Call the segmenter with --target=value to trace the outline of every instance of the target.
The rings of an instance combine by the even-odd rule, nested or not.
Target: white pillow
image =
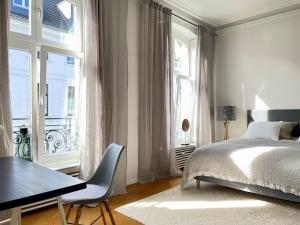
[[[280,129],[282,124],[282,122],[251,122],[249,125],[247,130],[244,136],[244,138],[261,138],[266,139],[279,140]]]

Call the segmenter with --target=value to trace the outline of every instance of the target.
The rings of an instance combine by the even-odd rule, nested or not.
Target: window
[[[195,74],[196,46],[197,42],[197,37],[192,31],[186,30],[178,24],[173,24],[173,45],[174,53],[173,51],[174,70],[173,68],[174,94],[176,114],[175,116],[176,122],[176,130],[175,135],[176,145],[181,145],[186,141],[189,143],[194,143],[196,139],[195,138],[195,131],[196,119],[194,115],[194,109],[193,111],[195,100],[194,96]],[[182,121],[187,118],[190,122],[190,128],[187,133],[183,132],[181,127]]]
[[[10,77],[10,85],[11,95],[10,95],[12,107],[13,125],[13,136],[14,142],[18,144],[21,140],[19,137],[21,127],[22,128],[27,128],[31,133],[31,97],[30,99],[31,93],[30,87],[31,79],[30,75],[31,73],[30,65],[31,57],[31,52],[27,51],[15,49],[10,49],[9,54],[9,59],[10,65],[9,63]],[[11,63],[13,62],[20,62],[18,63]],[[17,152],[17,149],[14,150]],[[22,153],[18,153],[22,155]]]
[[[28,11],[29,7],[29,0],[13,0],[13,6],[15,6],[20,8],[27,9]]]
[[[12,0],[11,3],[10,24],[11,22],[10,27],[11,31],[23,34],[30,35],[31,33],[31,29],[30,25],[31,19],[31,11],[30,7],[31,5],[31,1],[29,0]]]
[[[42,33],[42,38],[50,43],[56,43],[68,46],[73,49],[77,49],[76,48],[80,40],[78,38],[79,28],[77,18],[76,6],[67,0],[43,0]]]
[[[44,154],[53,154],[78,151],[78,131],[77,114],[76,110],[78,101],[74,101],[78,95],[80,62],[77,58],[72,65],[65,62],[67,57],[69,56],[48,52],[46,67],[46,82],[48,87],[47,100],[47,112],[44,129],[45,129],[45,143]],[[60,102],[56,100],[60,98]]]
[[[174,69],[176,72],[186,76],[189,76],[189,43],[184,41],[181,41],[178,37],[176,38],[175,36],[174,43],[175,48],[174,55]]]
[[[75,164],[79,163],[78,138],[78,95],[81,58],[81,2],[76,0],[11,0],[11,28],[9,57],[10,85],[13,121],[14,143],[17,148],[21,128],[27,128],[30,139],[30,146],[34,161],[50,167],[56,168],[70,164]]]

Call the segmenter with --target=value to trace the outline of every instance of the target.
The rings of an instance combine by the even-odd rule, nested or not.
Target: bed
[[[236,189],[286,200],[300,203],[300,141],[282,140],[276,141],[268,139],[250,139],[238,138],[201,147],[192,154],[188,160],[183,173],[182,186],[183,190],[188,184],[196,179],[198,185],[203,181]],[[248,124],[252,121],[289,121],[291,122],[300,121],[300,110],[295,109],[291,110],[278,110],[256,111],[248,110],[247,115],[247,120]]]

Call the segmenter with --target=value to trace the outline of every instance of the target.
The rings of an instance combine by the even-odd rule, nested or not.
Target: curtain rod
[[[198,28],[200,26],[196,24],[178,15],[174,13],[172,13],[172,15],[190,24]]]
[[[190,24],[198,28],[198,30],[200,25],[198,25],[194,23],[189,20],[182,17],[174,13],[172,13],[172,15]],[[219,36],[213,31],[212,31],[214,34],[214,36]],[[208,28],[205,24],[205,28],[206,27],[210,30],[212,29]]]

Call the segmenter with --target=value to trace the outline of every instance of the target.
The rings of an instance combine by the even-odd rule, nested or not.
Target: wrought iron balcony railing
[[[77,119],[72,117],[60,118],[46,117],[45,121],[44,136],[44,154],[53,154],[69,152],[77,150],[78,142],[78,138]],[[15,146],[16,152],[22,143],[26,143],[30,147],[31,140],[32,142],[31,135],[31,127],[27,125],[31,123],[29,118],[13,118],[13,142]],[[25,142],[25,136],[20,132],[20,128],[24,127],[24,123],[26,128],[28,128],[28,136]]]

